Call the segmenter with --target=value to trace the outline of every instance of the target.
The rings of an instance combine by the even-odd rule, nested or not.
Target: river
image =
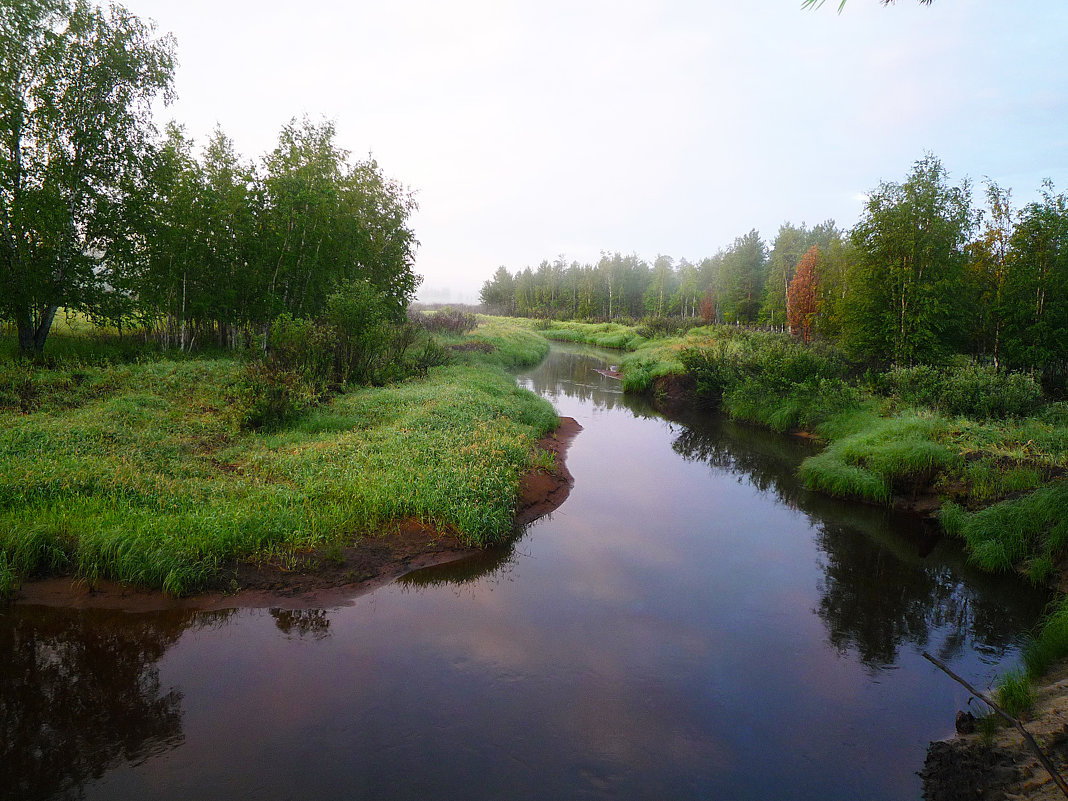
[[[673,422],[621,393],[617,382],[594,371],[614,358],[594,351],[556,348],[543,364],[517,378],[584,426],[567,455],[576,486],[561,509],[528,527],[512,544],[469,562],[424,570],[332,609],[132,613],[14,605],[0,610],[0,798],[22,799],[612,799],[919,799],[919,771],[928,741],[948,736],[968,694],[919,656],[926,648],[980,687],[1018,659],[1022,633],[1035,625],[1048,596],[1017,580],[975,572],[954,544],[937,538],[916,519],[807,493],[793,476],[811,443],[730,423],[709,414]]]

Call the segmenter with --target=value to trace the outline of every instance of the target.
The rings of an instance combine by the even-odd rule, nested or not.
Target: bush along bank
[[[557,427],[557,416],[549,403],[518,387],[502,365],[537,363],[549,348],[536,334],[488,321],[484,327],[415,344],[412,351],[434,350],[434,362],[402,380],[380,386],[362,386],[314,376],[330,361],[310,356],[313,365],[246,362],[233,358],[157,358],[129,363],[56,362],[43,366],[12,359],[0,363],[0,590],[9,595],[27,578],[51,574],[73,575],[89,582],[111,579],[182,595],[215,585],[237,560],[280,558],[303,549],[347,543],[375,535],[404,520],[419,520],[477,547],[500,541],[511,534],[520,479],[529,470],[548,467],[550,459],[535,448],[536,439]],[[272,411],[257,380],[277,389]],[[478,342],[476,349],[449,347]]]

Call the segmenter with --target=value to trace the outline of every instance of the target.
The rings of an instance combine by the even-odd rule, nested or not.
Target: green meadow
[[[360,386],[317,399],[275,428],[251,431],[243,424],[248,365],[232,355],[177,358],[143,352],[125,362],[123,346],[92,344],[78,334],[53,336],[43,365],[5,357],[0,363],[0,589],[9,594],[28,577],[66,573],[91,582],[108,578],[182,595],[212,585],[234,562],[332,543],[349,543],[386,532],[400,520],[414,518],[454,532],[474,546],[496,542],[510,534],[521,474],[545,461],[534,449],[537,438],[556,427],[556,415],[549,403],[518,387],[506,368],[538,362],[549,349],[543,338],[517,327],[490,320],[466,336],[452,337],[452,344],[481,343],[412,378],[382,387]]]

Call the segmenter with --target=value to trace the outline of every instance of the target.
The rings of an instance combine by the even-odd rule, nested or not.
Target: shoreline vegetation
[[[627,392],[644,394],[664,410],[684,406],[713,407],[736,420],[818,440],[824,449],[802,463],[798,473],[809,490],[912,512],[937,520],[946,534],[961,541],[973,562],[989,572],[1015,571],[1036,584],[1054,587],[1060,595],[1023,651],[1023,667],[1001,676],[993,692],[997,701],[1020,719],[1031,720],[1062,770],[1068,763],[1068,738],[1063,737],[1063,708],[1068,699],[1068,425],[1068,402],[1047,397],[1031,374],[1002,372],[968,363],[881,370],[862,369],[828,343],[804,343],[787,334],[729,326],[682,326],[682,333],[657,333],[671,326],[538,320],[525,323],[549,339],[619,349],[621,358],[612,370]],[[1032,768],[1033,754],[991,714],[979,720],[980,733],[932,747],[923,775],[928,798],[939,798],[959,786],[991,786],[1039,798],[1052,783]]]
[[[549,511],[554,492],[561,503],[570,480],[561,458],[565,449],[552,437],[559,421],[550,403],[519,387],[506,369],[538,363],[550,349],[546,339],[516,326],[490,319],[471,332],[426,334],[441,363],[409,378],[382,386],[340,386],[264,427],[248,427],[248,376],[263,365],[225,353],[195,357],[160,354],[124,361],[88,335],[54,333],[44,365],[14,358],[0,361],[0,588],[10,597],[28,579],[65,574],[89,590],[113,582],[162,591],[171,596],[252,588],[282,590],[304,573],[322,573],[329,584],[358,584],[435,553],[459,557],[509,539],[517,522],[529,522],[530,510]],[[367,551],[384,549],[377,565],[363,565]]]

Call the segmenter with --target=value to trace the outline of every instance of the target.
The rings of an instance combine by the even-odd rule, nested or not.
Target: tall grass
[[[914,494],[929,488],[941,473],[959,465],[961,456],[950,447],[937,441],[940,429],[944,424],[939,417],[925,416],[914,413],[905,413],[889,418],[872,418],[861,430],[834,441],[821,453],[802,462],[800,474],[807,487],[843,497],[854,497],[873,502],[886,503],[896,494]]]
[[[633,350],[647,340],[640,335],[636,327],[613,322],[599,323],[564,322],[551,322],[538,329],[539,334],[550,340],[572,342],[592,345],[603,348],[623,350]]]
[[[556,425],[556,414],[547,402],[520,388],[498,365],[537,361],[548,347],[536,334],[491,326],[477,335],[496,345],[493,353],[465,352],[462,364],[431,369],[427,377],[380,388],[359,388],[336,396],[271,432],[244,431],[238,399],[244,365],[234,359],[159,361],[90,369],[77,381],[71,368],[37,368],[27,376],[8,364],[0,367],[16,377],[1,386],[16,386],[28,379],[38,388],[32,404],[16,393],[0,406],[0,591],[10,592],[23,578],[50,572],[69,572],[90,580],[110,578],[183,594],[212,583],[222,567],[255,555],[372,535],[399,519],[413,517],[450,529],[472,544],[496,542],[510,533],[520,477],[534,462],[533,442]]]
[[[1027,565],[1032,579],[1039,583],[1048,579],[1068,544],[1068,483],[1060,482],[1033,491],[1021,497],[1007,500],[970,513],[955,502],[943,506],[941,520],[946,531],[965,540],[974,562],[987,571],[1007,571],[1022,563]]]
[[[1055,662],[1068,656],[1068,598],[1062,597],[1053,607],[1040,626],[1037,634],[1026,646],[1023,656],[1027,676],[1035,681],[1046,673]]]

